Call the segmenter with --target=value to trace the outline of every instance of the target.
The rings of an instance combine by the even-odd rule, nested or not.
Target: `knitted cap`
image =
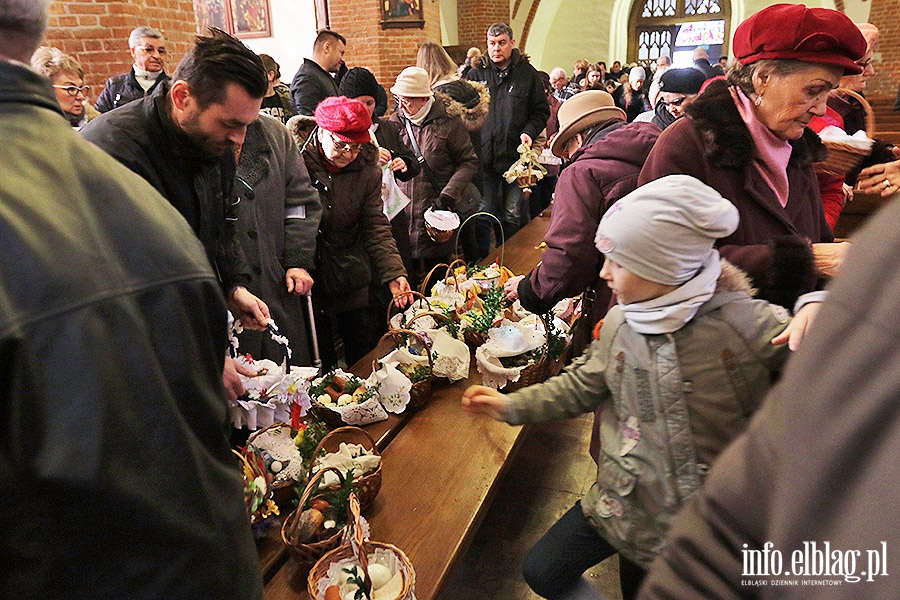
[[[842,67],[845,75],[858,74],[862,69],[854,63],[866,53],[866,41],[859,29],[846,15],[836,10],[823,8],[809,8],[801,4],[775,4],[759,11],[742,22],[734,32],[732,50],[738,61],[745,66],[764,59],[776,59],[795,60],[817,64]]]
[[[717,239],[724,238],[735,231],[739,222],[738,209],[715,190],[696,179],[686,175],[670,175],[648,183],[627,195],[614,204],[601,219],[595,240],[596,247],[608,258],[642,278],[665,285],[680,285],[693,277],[703,264]]]
[[[369,96],[373,98],[377,98],[379,85],[373,74],[368,70],[362,67],[355,67],[348,70],[346,74],[342,77],[339,88],[339,91],[342,96],[355,99],[361,96]]]
[[[322,100],[316,108],[314,115],[316,123],[319,127],[332,133],[339,139],[352,143],[365,143],[371,141],[370,129],[372,122],[368,110],[360,101],[341,96],[336,97],[332,96]]]
[[[397,96],[416,98],[417,97],[432,97],[432,91],[430,85],[430,79],[428,73],[422,68],[413,66],[405,68],[397,77],[395,85],[390,89],[391,93]]]
[[[631,69],[629,73],[629,81],[646,80],[646,75],[645,70],[641,66],[636,66]]]

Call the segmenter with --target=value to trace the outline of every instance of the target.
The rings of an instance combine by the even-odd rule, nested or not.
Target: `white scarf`
[[[656,298],[642,302],[619,305],[629,325],[638,333],[652,335],[672,333],[680,329],[694,317],[701,306],[713,296],[721,270],[720,258],[717,250],[711,249],[699,272],[692,278],[673,291]]]
[[[152,72],[146,71],[135,65],[133,67],[136,79],[139,85],[143,88],[145,92],[152,86],[162,73],[163,71]]]
[[[411,122],[417,126],[421,126],[431,109],[434,103],[434,97],[432,96],[416,114],[411,116],[407,117]]]

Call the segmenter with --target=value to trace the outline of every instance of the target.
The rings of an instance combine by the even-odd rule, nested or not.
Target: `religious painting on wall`
[[[269,0],[230,0],[232,7],[231,14],[232,18],[233,36],[240,38],[268,37],[272,36]]]
[[[193,4],[196,20],[198,34],[203,35],[208,34],[208,27],[215,27],[227,32],[231,32],[230,15],[230,8],[228,5],[228,0],[193,0]]]
[[[380,0],[383,15],[382,20],[382,27],[386,29],[389,28],[424,28],[424,16],[422,4],[423,0]]]

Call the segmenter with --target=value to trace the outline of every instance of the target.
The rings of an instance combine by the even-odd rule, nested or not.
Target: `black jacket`
[[[481,163],[486,170],[503,173],[520,157],[517,151],[522,133],[526,133],[535,141],[545,128],[550,115],[549,104],[541,81],[536,70],[518,50],[514,48],[509,66],[501,71],[487,57],[483,57],[481,65],[468,73],[467,79],[485,83],[490,93],[490,106],[486,121],[481,130]]]
[[[216,159],[205,158],[201,150],[175,126],[168,113],[167,96],[171,85],[165,81],[151,95],[90,121],[80,132],[84,138],[95,144],[153,185],[186,219],[202,243],[226,290],[236,285],[246,285],[250,278],[245,256],[235,236],[234,213],[231,196],[236,167],[232,151]]]
[[[50,598],[222,598],[234,600],[263,597],[258,561],[243,502],[242,481],[226,437],[227,409],[221,377],[226,345],[225,302],[199,243],[174,209],[147,183],[77,136],[62,117],[49,81],[26,68],[0,60],[0,137],[6,142],[0,172],[0,196],[0,362],[0,484],[5,492],[0,515],[0,595],[28,600]]]
[[[334,78],[313,60],[304,58],[304,62],[298,70],[290,86],[291,95],[295,110],[299,115],[308,116],[313,116],[316,106],[325,98],[339,95],[338,85]]]
[[[163,72],[149,89],[145,92],[136,79],[133,66],[129,72],[114,76],[108,79],[94,107],[100,112],[104,113],[137,99],[151,94],[161,83],[171,78]]]

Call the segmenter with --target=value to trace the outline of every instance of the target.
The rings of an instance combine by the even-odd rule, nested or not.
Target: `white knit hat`
[[[629,81],[635,81],[640,80],[642,81],[646,79],[646,73],[643,67],[635,66],[630,70],[629,75]]]
[[[732,234],[737,228],[739,221],[738,209],[715,190],[696,179],[686,175],[670,175],[648,183],[622,198],[611,207],[601,219],[595,240],[596,247],[608,258],[642,278],[665,285],[680,285],[693,277],[700,269],[717,240]]]
[[[412,66],[404,69],[397,77],[395,85],[390,89],[391,93],[397,96],[408,97],[413,98],[422,97],[431,98],[433,93],[430,87],[430,79],[426,70],[419,67]]]

